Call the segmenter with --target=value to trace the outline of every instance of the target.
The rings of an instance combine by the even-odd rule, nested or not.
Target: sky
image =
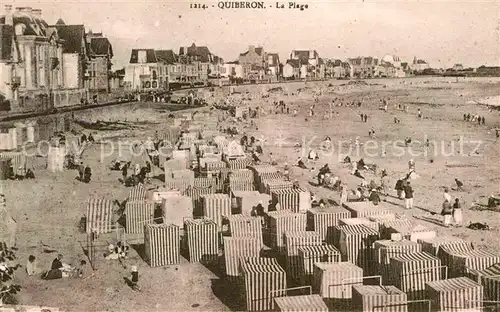
[[[288,2],[279,1],[286,5],[286,9],[275,9],[276,1],[263,1],[267,9],[219,9],[217,1],[199,0],[195,3],[208,4],[208,9],[190,9],[190,1],[125,0],[40,0],[36,2],[14,1],[13,7],[26,6],[42,9],[43,18],[51,25],[61,18],[68,24],[84,24],[87,30],[104,33],[111,41],[115,54],[113,62],[115,70],[128,64],[131,48],[173,49],[177,54],[180,46],[188,46],[192,44],[208,46],[211,52],[229,61],[233,61],[251,45],[264,47],[265,52],[278,52],[283,63],[293,49],[316,50],[321,57],[343,59],[360,56],[371,56],[381,58],[386,54],[398,55],[404,61],[412,62],[414,56],[425,60],[434,68],[447,68],[461,62],[465,67],[475,67],[483,65],[500,66],[500,0],[480,1],[476,0],[434,1],[399,0],[384,1],[356,0],[315,0],[296,2],[309,5],[306,10],[288,9]]]

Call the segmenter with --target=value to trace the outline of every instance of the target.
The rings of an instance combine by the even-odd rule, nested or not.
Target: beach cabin
[[[9,124],[4,124],[0,125],[0,150],[13,150],[17,148],[17,131],[15,125],[11,123],[7,123]]]

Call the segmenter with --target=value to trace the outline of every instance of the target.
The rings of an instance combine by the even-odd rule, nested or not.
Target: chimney
[[[5,14],[5,25],[8,25],[13,26],[12,6],[13,5],[6,5],[4,6]]]
[[[253,45],[249,45],[248,50],[250,52],[255,52],[255,46]]]
[[[42,10],[40,9],[33,9],[32,12],[33,16],[40,19],[42,18]]]

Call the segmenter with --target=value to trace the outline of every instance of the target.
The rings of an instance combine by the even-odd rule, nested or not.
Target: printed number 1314
[[[204,4],[191,3],[190,6],[191,9],[205,9],[208,7],[206,6],[208,5]]]

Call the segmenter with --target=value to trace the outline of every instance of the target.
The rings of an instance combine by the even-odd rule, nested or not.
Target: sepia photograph
[[[4,0],[0,5],[0,312],[199,311],[374,312],[500,312],[500,0],[308,0],[294,1],[140,0]]]

